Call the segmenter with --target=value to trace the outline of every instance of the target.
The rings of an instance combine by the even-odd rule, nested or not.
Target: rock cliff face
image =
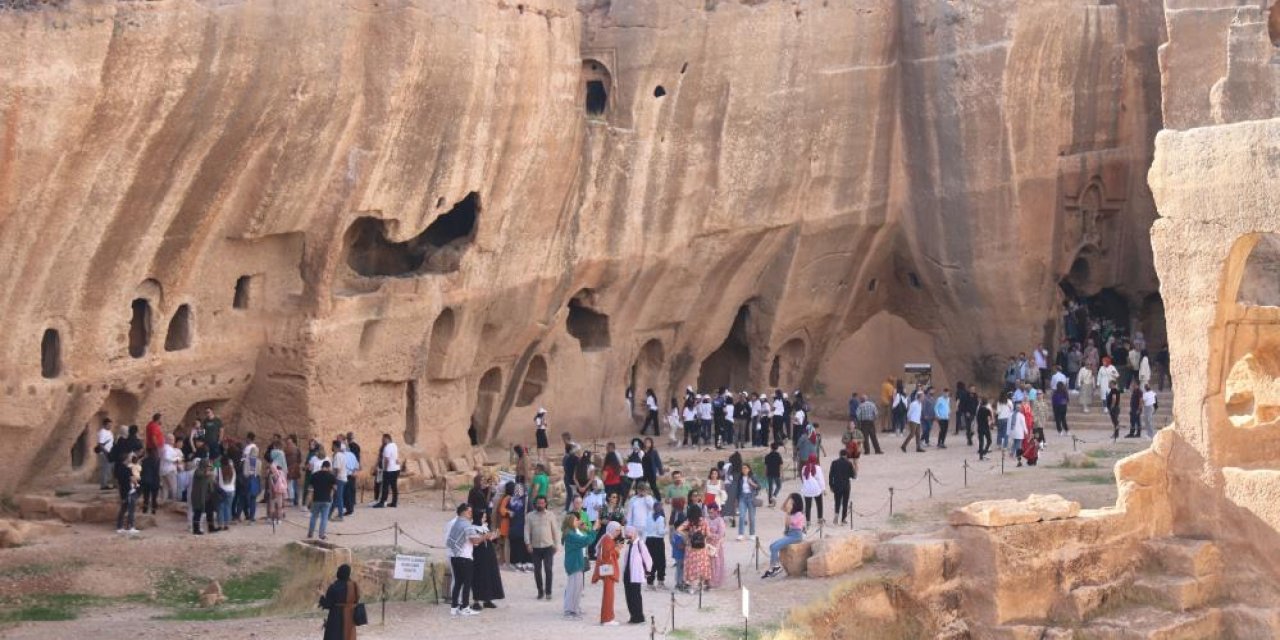
[[[653,387],[664,400],[685,385],[822,389],[833,406],[916,358],[931,360],[953,377],[970,378],[988,355],[1023,350],[1053,334],[1061,280],[1086,293],[1113,288],[1153,330],[1163,323],[1147,238],[1155,207],[1143,178],[1161,118],[1157,53],[1166,24],[1157,3],[871,0],[347,0],[306,4],[248,0],[69,0],[59,3],[0,3],[0,116],[0,288],[7,302],[0,345],[0,433],[20,457],[0,470],[0,488],[8,489],[87,464],[95,415],[140,423],[159,410],[170,424],[210,405],[228,417],[234,432],[324,434],[354,429],[367,444],[384,431],[437,459],[466,446],[469,423],[483,440],[530,442],[533,411],[547,405],[553,427],[587,437],[632,429],[622,389]]]

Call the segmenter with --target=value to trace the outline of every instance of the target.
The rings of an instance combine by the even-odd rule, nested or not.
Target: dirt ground
[[[0,638],[41,639],[93,636],[94,640],[164,638],[320,638],[320,612],[300,605],[296,610],[247,618],[201,621],[160,619],[173,614],[174,572],[198,587],[208,579],[225,580],[283,562],[281,547],[305,536],[305,514],[294,509],[289,526],[238,526],[223,534],[196,537],[186,534],[181,516],[161,512],[158,527],[131,539],[120,538],[106,525],[77,525],[68,532],[0,553],[0,603],[9,610],[40,599],[40,594],[86,594],[75,620],[48,622],[17,622],[0,626]],[[1064,452],[1072,450],[1071,439],[1052,436],[1037,468],[1015,468],[1010,458],[1001,474],[999,457],[980,464],[962,436],[952,436],[949,450],[901,453],[893,436],[881,442],[886,454],[864,456],[853,490],[855,516],[852,527],[811,527],[810,537],[846,535],[851,529],[897,532],[926,531],[944,526],[948,510],[975,500],[1025,496],[1031,493],[1059,493],[1089,508],[1112,505],[1117,495],[1111,469],[1117,459],[1146,447],[1148,440],[1111,442],[1108,433],[1086,430],[1078,447],[1100,463],[1096,469],[1069,469],[1058,466]],[[372,624],[360,630],[360,638],[549,638],[595,629],[600,603],[600,587],[588,585],[583,599],[587,615],[580,621],[563,620],[560,596],[565,579],[560,556],[556,556],[555,600],[537,601],[531,574],[503,571],[506,595],[497,608],[471,618],[450,618],[447,605],[434,605],[430,586],[413,585],[409,602],[387,601],[385,625],[376,594],[366,594]],[[703,593],[701,609],[697,594],[675,594],[673,631],[671,592],[644,591],[646,613],[654,618],[654,637],[691,638],[742,638],[742,621],[734,567],[742,567],[742,585],[751,591],[751,627],[764,630],[783,625],[789,609],[821,600],[840,579],[779,578],[764,581],[758,576],[768,562],[765,548],[756,568],[753,542],[731,538],[726,546],[728,575],[724,588]],[[440,544],[450,512],[442,510],[440,491],[425,491],[403,496],[398,510],[358,508],[356,516],[331,526],[331,541],[351,547],[360,557],[388,556],[395,541],[391,532],[364,533],[399,523],[408,535],[400,538],[401,552],[427,555],[431,562],[441,562],[441,553],[418,546],[409,536],[430,544]],[[701,478],[710,465],[729,451],[662,450],[667,465]],[[781,532],[783,515],[776,509],[760,509],[760,545],[764,547]],[[612,638],[650,638],[650,625],[623,625],[609,632]],[[783,494],[799,489],[789,464]],[[620,619],[626,620],[626,607],[619,588],[616,609]],[[839,431],[833,427],[824,433],[827,442],[839,443]],[[894,514],[888,511],[889,487],[894,487]],[[758,448],[743,455],[749,460],[766,452]],[[445,501],[454,504],[464,496],[454,493]],[[930,469],[937,482],[925,479]]]

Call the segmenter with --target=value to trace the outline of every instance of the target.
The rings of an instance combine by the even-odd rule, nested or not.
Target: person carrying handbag
[[[336,579],[320,597],[319,606],[329,611],[322,627],[324,631],[323,640],[357,640],[356,627],[367,624],[367,614],[363,604],[359,602],[360,596],[358,585],[351,579],[351,567],[346,563],[337,568]]]
[[[616,585],[619,579],[618,559],[620,554],[617,539],[622,530],[622,525],[615,521],[610,521],[606,527],[605,533],[600,539],[597,550],[597,560],[592,578],[592,583],[603,582],[602,599],[600,618],[601,624],[607,626],[616,626],[620,624],[615,620],[614,611],[614,600]]]

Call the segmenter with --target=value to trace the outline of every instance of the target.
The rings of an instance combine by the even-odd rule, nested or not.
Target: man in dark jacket
[[[849,459],[847,450],[842,448],[838,458],[831,463],[829,474],[829,485],[834,495],[834,509],[835,519],[842,524],[847,524],[849,516],[851,482],[856,476],[856,471],[853,464]]]

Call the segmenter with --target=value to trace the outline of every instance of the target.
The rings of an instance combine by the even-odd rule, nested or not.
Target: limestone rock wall
[[[170,424],[208,405],[223,411],[235,432],[327,434],[354,429],[367,444],[385,431],[438,459],[466,446],[469,423],[485,441],[530,442],[536,407],[549,408],[552,428],[588,437],[632,429],[622,389],[654,387],[665,401],[685,385],[826,389],[820,400],[840,407],[851,386],[866,388],[903,363],[832,356],[908,328],[924,343],[910,349],[955,377],[970,378],[986,354],[1008,354],[1052,335],[1061,278],[1086,291],[1114,287],[1137,306],[1157,288],[1145,235],[1155,212],[1142,178],[1160,120],[1156,48],[1164,38],[1164,12],[1150,2],[1018,2],[633,0],[353,0],[306,4],[254,0],[71,1],[0,13],[0,284],[6,301],[0,346],[0,432],[24,457],[0,470],[0,489],[87,470],[90,424],[100,412],[130,423],[162,410]]]

